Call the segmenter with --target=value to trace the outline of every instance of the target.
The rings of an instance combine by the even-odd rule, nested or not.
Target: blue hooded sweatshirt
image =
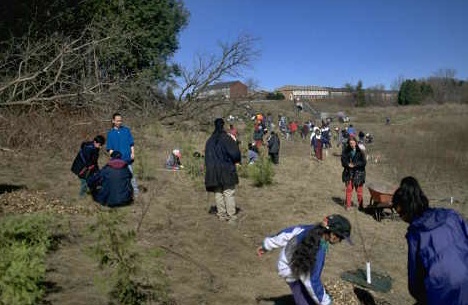
[[[415,218],[409,226],[406,236],[408,244],[408,284],[411,295],[421,304],[436,305],[448,304],[455,305],[468,305],[468,230],[467,223],[460,214],[451,209],[431,208],[424,212],[422,216]]]

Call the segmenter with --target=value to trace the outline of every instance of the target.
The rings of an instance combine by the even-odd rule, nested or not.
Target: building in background
[[[288,100],[294,101],[299,100],[307,100],[326,99],[330,97],[330,89],[325,87],[313,86],[301,86],[287,85],[279,88],[275,90],[281,92],[285,97]]]
[[[248,93],[248,89],[246,85],[239,81],[231,81],[229,82],[222,82],[207,86],[204,90],[199,93],[198,98],[200,99],[219,98],[228,99],[232,99],[246,97]]]
[[[303,86],[287,85],[276,89],[275,92],[280,92],[284,95],[286,100],[297,102],[299,101],[332,99],[333,100],[355,98],[356,92],[348,88],[338,88],[314,86]],[[398,95],[398,91],[379,89],[381,90],[373,89],[363,89],[367,102],[371,102],[375,104],[381,104],[383,105],[395,102]]]

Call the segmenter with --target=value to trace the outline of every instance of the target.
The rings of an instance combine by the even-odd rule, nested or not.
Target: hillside
[[[343,243],[330,248],[323,275],[331,290],[334,284],[343,286],[345,300],[336,300],[335,304],[355,304],[351,286],[340,281],[341,272],[365,267],[366,256],[370,258],[374,270],[388,275],[393,279],[392,290],[387,293],[373,293],[379,299],[391,304],[413,304],[407,291],[406,274],[406,224],[398,219],[388,219],[378,222],[370,215],[353,210],[346,212],[340,202],[344,195],[339,158],[340,149],[335,146],[327,154],[324,162],[319,163],[310,157],[309,141],[281,139],[280,164],[276,167],[273,185],[261,188],[254,187],[249,179],[242,177],[235,197],[241,210],[239,222],[235,226],[219,222],[208,210],[214,202],[213,194],[205,193],[202,176],[195,177],[187,171],[166,171],[163,166],[167,153],[175,147],[182,149],[182,161],[189,163],[190,151],[202,150],[212,128],[209,122],[202,126],[194,122],[180,124],[191,127],[166,126],[150,118],[133,118],[124,114],[125,123],[132,127],[136,139],[137,159],[135,164],[141,185],[145,190],[133,205],[118,210],[127,220],[127,229],[138,228],[136,249],[142,256],[141,277],[147,281],[166,278],[169,295],[170,304],[190,305],[211,304],[291,304],[288,286],[275,274],[278,252],[270,253],[259,259],[254,252],[265,236],[293,224],[319,222],[328,214],[339,213],[348,217],[352,223],[354,246]],[[402,177],[412,175],[418,178],[433,205],[453,208],[468,216],[468,175],[468,146],[466,142],[468,106],[454,105],[395,108],[357,108],[343,109],[335,105],[313,104],[314,108],[329,112],[347,111],[356,129],[372,133],[376,141],[366,147],[373,160],[367,165],[367,182],[397,185]],[[97,241],[89,232],[89,225],[96,222],[96,216],[103,211],[88,198],[80,201],[78,194],[79,181],[68,170],[82,136],[106,132],[108,122],[88,125],[68,125],[69,136],[62,148],[51,145],[51,151],[41,150],[0,151],[2,171],[0,184],[23,185],[28,188],[17,192],[30,193],[39,189],[68,208],[73,207],[78,211],[60,214],[67,225],[67,234],[56,251],[49,253],[47,279],[51,287],[46,297],[46,304],[108,304],[106,280],[109,270],[100,270],[87,249]],[[252,110],[271,112],[275,119],[279,113],[295,118],[294,108],[285,102],[251,103]],[[244,151],[251,134],[248,121],[234,123],[239,127]],[[309,114],[302,113],[296,117],[300,122],[309,118]],[[0,203],[7,204],[9,197],[4,193],[0,198]],[[369,202],[370,196],[366,188],[364,202]],[[391,125],[385,125],[386,116],[391,117]],[[102,154],[101,165],[108,158]],[[455,199],[452,205],[449,201],[450,196]]]

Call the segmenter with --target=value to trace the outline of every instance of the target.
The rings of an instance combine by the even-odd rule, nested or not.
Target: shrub
[[[269,159],[265,156],[261,156],[253,165],[248,166],[249,177],[253,180],[255,186],[260,187],[272,184],[274,175],[274,171],[273,166]]]
[[[97,243],[91,249],[94,256],[99,262],[100,267],[107,268],[113,272],[110,278],[106,278],[106,282],[110,284],[110,304],[133,305],[145,304],[154,300],[159,304],[168,304],[168,299],[167,288],[164,284],[158,285],[153,284],[156,280],[147,280],[146,283],[142,284],[141,274],[142,270],[141,266],[143,258],[140,254],[136,242],[136,234],[134,230],[127,230],[124,214],[116,210],[109,210],[108,212],[102,211],[98,214],[97,222],[90,227],[96,236]],[[160,271],[157,276],[162,276]]]
[[[0,304],[19,305],[37,304],[45,292],[42,285],[45,275],[45,260],[47,251],[51,246],[51,231],[48,224],[53,223],[49,217],[42,215],[31,215],[25,216],[9,216],[3,219],[0,225]]]

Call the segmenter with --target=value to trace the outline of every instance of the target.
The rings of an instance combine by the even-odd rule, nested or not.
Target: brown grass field
[[[370,215],[353,210],[348,212],[343,209],[344,186],[341,181],[340,149],[334,145],[321,164],[311,157],[308,141],[281,139],[280,163],[275,169],[274,185],[258,188],[254,187],[251,180],[242,177],[236,193],[237,204],[241,209],[240,220],[234,225],[220,222],[207,211],[214,202],[214,195],[205,193],[202,176],[195,179],[185,171],[175,172],[163,170],[167,153],[175,147],[182,148],[183,160],[189,158],[187,151],[203,150],[207,136],[206,127],[190,122],[185,124],[189,129],[165,126],[151,118],[134,118],[124,112],[124,123],[131,127],[136,139],[136,167],[140,185],[146,189],[132,205],[118,210],[126,216],[129,230],[140,226],[137,234],[138,250],[142,255],[142,278],[156,281],[162,268],[167,279],[170,304],[187,305],[294,304],[289,298],[289,288],[276,273],[277,252],[268,253],[259,260],[254,251],[265,236],[290,225],[319,222],[328,214],[339,213],[348,217],[352,223],[354,246],[343,243],[330,248],[323,275],[328,288],[340,284],[343,290],[342,300],[335,296],[335,304],[356,304],[351,285],[340,280],[341,272],[365,267],[366,260],[370,260],[374,271],[388,275],[393,279],[391,291],[386,293],[371,292],[381,303],[398,305],[415,303],[407,291],[406,270],[407,249],[405,235],[407,224],[398,219],[384,219],[379,223]],[[67,237],[62,240],[59,248],[48,256],[47,281],[53,284],[45,299],[46,304],[63,305],[108,304],[105,270],[100,270],[86,249],[95,241],[88,233],[88,226],[95,221],[95,214],[104,209],[95,205],[90,198],[78,199],[79,182],[69,169],[81,141],[109,128],[110,113],[93,119],[75,118],[49,121],[46,125],[40,118],[1,119],[0,154],[1,175],[0,184],[22,185],[28,188],[19,192],[45,191],[47,198],[56,198],[66,207],[80,207],[79,212],[58,215],[67,225]],[[453,208],[468,217],[468,105],[452,105],[343,109],[336,105],[322,103],[313,104],[319,109],[330,112],[344,110],[348,112],[356,129],[374,134],[375,142],[367,146],[368,153],[380,161],[367,164],[367,183],[397,186],[401,178],[411,174],[417,178],[434,206]],[[272,113],[275,119],[280,112],[293,118],[293,109],[285,102],[253,103],[254,109]],[[251,135],[243,123],[238,122],[244,149]],[[300,114],[298,121],[309,119],[308,114]],[[108,157],[103,153],[99,164],[104,164]],[[365,187],[365,204],[371,196]],[[386,116],[391,117],[391,125],[385,125]],[[207,131],[212,131],[211,121]]]

